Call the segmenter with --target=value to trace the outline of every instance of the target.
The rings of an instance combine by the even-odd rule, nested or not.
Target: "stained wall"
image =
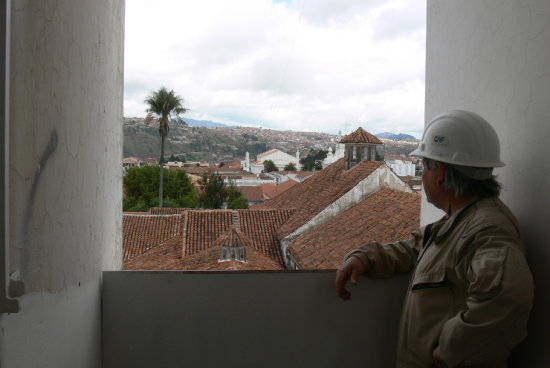
[[[19,300],[21,312],[0,317],[0,366],[5,367],[97,367],[101,365],[100,332],[100,287],[102,271],[121,269],[122,125],[124,18],[124,0],[67,1],[45,0],[13,0],[11,7],[11,48],[9,146],[10,273],[12,279],[24,281],[25,293]]]

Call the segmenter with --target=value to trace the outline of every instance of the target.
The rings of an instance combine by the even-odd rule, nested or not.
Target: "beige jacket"
[[[526,335],[526,325],[532,304],[534,286],[531,274],[525,258],[522,235],[517,221],[511,212],[497,197],[469,203],[450,217],[414,231],[411,239],[391,244],[369,243],[349,254],[362,260],[367,266],[366,274],[370,277],[389,277],[394,274],[413,271],[404,303],[400,324],[397,357],[397,367],[433,367],[432,351],[439,345],[441,359],[450,367],[465,365],[469,367],[505,367],[510,352]]]

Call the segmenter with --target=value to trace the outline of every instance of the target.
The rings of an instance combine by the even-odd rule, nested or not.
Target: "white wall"
[[[401,162],[397,160],[395,161],[386,161],[386,164],[399,176],[415,176],[416,165],[411,163],[405,163],[401,161]]]
[[[257,160],[262,163],[262,170],[263,168],[263,162],[267,160],[273,161],[275,165],[280,171],[284,170],[284,167],[290,163],[294,163],[298,171],[301,169],[301,165],[298,160],[296,156],[292,156],[282,151],[275,149],[274,152],[267,154],[263,153],[263,154],[258,155]]]
[[[0,364],[3,368],[24,367],[99,367],[101,363],[100,296],[101,270],[121,270],[122,258],[121,246],[122,140],[123,53],[124,0],[67,1],[45,0],[13,0],[12,5],[10,119],[10,257],[12,277],[25,283],[26,293],[20,300],[21,312],[0,317]]]
[[[445,110],[458,108],[472,110],[480,114],[493,124],[500,138],[502,159],[507,166],[496,171],[500,180],[504,184],[503,199],[516,214],[524,230],[528,257],[535,279],[536,288],[535,304],[529,326],[529,336],[515,354],[516,366],[550,367],[549,336],[547,329],[550,324],[550,293],[550,225],[550,169],[548,162],[550,149],[550,0],[526,0],[440,1],[428,0],[426,90],[426,121]],[[424,201],[422,213],[422,223],[430,221],[437,216]],[[531,360],[529,364],[522,365],[527,359]]]

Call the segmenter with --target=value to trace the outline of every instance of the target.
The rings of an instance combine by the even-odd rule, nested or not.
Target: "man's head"
[[[500,159],[500,146],[498,136],[490,124],[480,116],[469,111],[453,110],[438,116],[432,120],[425,130],[421,144],[410,154],[423,159],[425,173],[423,177],[424,186],[429,201],[441,208],[437,203],[445,201],[447,196],[452,195],[456,198],[481,197],[490,197],[500,194],[500,187],[492,174],[493,168],[505,165]]]
[[[486,198],[500,195],[501,185],[496,181],[494,175],[489,178],[480,180],[474,179],[462,173],[459,167],[430,159],[424,157],[423,162],[424,170],[429,171],[440,170],[442,178],[441,184],[443,188],[453,193],[453,195],[457,198],[475,197]]]

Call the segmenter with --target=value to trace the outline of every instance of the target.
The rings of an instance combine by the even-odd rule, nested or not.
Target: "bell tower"
[[[383,144],[377,137],[366,131],[360,127],[356,131],[344,137],[340,142],[345,145],[344,157],[345,161],[345,170],[348,170],[354,167],[362,161],[375,161],[376,155],[376,146]]]

